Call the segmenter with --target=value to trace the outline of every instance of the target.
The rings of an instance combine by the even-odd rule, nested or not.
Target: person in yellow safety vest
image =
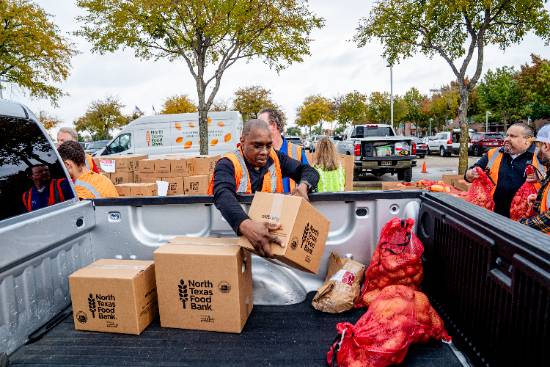
[[[72,128],[68,127],[63,127],[58,130],[57,136],[57,142],[56,146],[58,147],[62,144],[67,141],[78,141],[78,134],[76,130]],[[86,168],[96,173],[101,173],[90,154],[86,154],[85,162]]]
[[[283,193],[282,177],[287,176],[299,183],[292,194],[308,198],[308,192],[316,188],[319,176],[315,169],[274,150],[272,134],[268,124],[261,120],[250,120],[245,123],[240,140],[241,145],[236,151],[226,154],[217,163],[209,187],[209,194],[214,196],[214,203],[226,220],[237,234],[246,237],[262,256],[272,256],[269,242],[280,243],[279,238],[269,233],[280,228],[279,226],[271,226],[266,223],[251,220],[241,206],[237,198],[237,194],[251,194],[257,191]]]
[[[520,222],[528,226],[539,230],[548,234],[550,234],[550,175],[547,173],[545,178],[542,180],[539,191],[536,195],[531,195],[528,199],[536,214],[530,218],[524,218],[520,219]],[[539,131],[535,140],[535,145],[536,143],[538,160],[546,169],[546,173],[550,168],[550,125],[544,125]]]
[[[93,199],[119,197],[118,193],[112,182],[106,176],[94,172],[88,169],[85,164],[85,154],[83,148],[78,142],[72,141],[68,141],[58,146],[58,151],[74,183],[76,193],[79,199]]]
[[[527,125],[523,123],[516,123],[508,128],[503,147],[491,149],[468,170],[466,172],[464,177],[466,181],[471,182],[477,178],[477,174],[473,168],[477,166],[486,171],[495,185],[493,192],[493,197],[495,204],[495,212],[504,216],[509,217],[511,203],[517,191],[527,179],[528,182],[537,182],[537,176],[525,177],[525,170],[527,165],[532,164],[539,171],[544,173],[545,169],[538,160],[535,151],[535,147],[532,143],[533,135],[532,129]]]
[[[278,110],[270,108],[263,108],[258,115],[258,119],[262,120],[269,124],[273,138],[273,147],[275,150],[287,155],[291,158],[299,161],[303,164],[309,164],[307,157],[301,146],[288,142],[282,134],[284,131],[285,124],[283,114]],[[283,177],[283,191],[286,193],[293,192],[296,185],[295,181],[288,177]]]

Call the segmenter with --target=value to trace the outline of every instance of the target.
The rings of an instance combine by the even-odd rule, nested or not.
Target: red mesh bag
[[[525,182],[516,193],[512,201],[510,211],[510,219],[517,221],[522,218],[527,218],[535,215],[533,208],[528,205],[528,200],[529,195],[533,194],[537,195],[537,190],[534,184],[535,183]],[[525,172],[525,176],[531,175],[535,173],[535,168],[531,165],[527,165]]]
[[[495,204],[492,196],[492,192],[494,185],[487,174],[479,167],[476,166],[474,169],[479,176],[477,179],[473,180],[472,184],[468,190],[467,201],[479,206],[487,209],[493,212]]]
[[[409,287],[400,285],[395,285],[384,288],[375,300],[373,300],[367,312],[353,325],[349,323],[338,323],[336,327],[338,336],[327,354],[327,361],[330,366],[337,367],[381,367],[401,363],[404,359],[411,344],[419,342],[426,342],[432,338],[449,342],[451,339],[446,331],[442,320],[433,308],[424,294]]]
[[[356,307],[368,306],[371,301],[378,296],[379,292],[386,286],[398,284],[405,285],[415,288],[419,286],[423,278],[422,256],[424,249],[423,244],[413,232],[414,220],[412,218],[404,220],[397,218],[392,218],[382,229],[379,241],[373,255],[369,266],[365,272],[365,281],[359,298],[356,302]]]

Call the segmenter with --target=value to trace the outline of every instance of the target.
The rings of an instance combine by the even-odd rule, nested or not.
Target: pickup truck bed
[[[343,321],[354,322],[366,311],[357,310],[335,315],[318,312],[310,306],[314,293],[310,292],[304,302],[287,306],[255,306],[242,334],[230,334],[160,328],[158,319],[139,336],[75,331],[72,316],[69,309],[60,323],[33,343],[25,345],[10,357],[10,365],[103,366],[131,365],[136,366],[152,365],[159,366],[261,366],[326,366],[326,354],[336,334],[335,324]],[[440,342],[412,346],[403,365],[407,366],[458,367],[462,366],[450,345]]]

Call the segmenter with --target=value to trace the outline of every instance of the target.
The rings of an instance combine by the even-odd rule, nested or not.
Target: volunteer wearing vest
[[[78,134],[76,130],[72,128],[68,127],[61,127],[57,134],[57,148],[62,144],[67,141],[74,141],[78,142]],[[85,164],[87,169],[91,170],[96,173],[100,173],[99,169],[93,160],[92,156],[88,154],[85,154]]]
[[[273,138],[273,148],[278,151],[296,160],[301,161],[302,164],[309,164],[306,155],[301,146],[288,142],[281,133],[284,131],[284,119],[281,113],[275,109],[265,108],[260,111],[258,115],[258,119],[262,120],[269,124]],[[283,189],[285,193],[293,192],[295,187],[295,181],[288,177],[284,176],[283,179]]]
[[[42,164],[38,164],[27,169],[28,176],[33,182],[33,186],[27,191],[23,193],[22,197],[23,205],[28,212],[56,204],[75,197],[66,178],[58,179],[52,179],[50,175],[50,171],[47,165]]]
[[[548,173],[541,183],[541,187],[536,195],[532,195],[529,199],[533,203],[533,207],[536,215],[530,218],[526,218],[520,219],[520,223],[522,223],[546,233],[550,235],[550,175]],[[537,156],[540,163],[545,167],[547,172],[550,168],[550,125],[545,125],[539,130],[535,142],[538,151]]]
[[[243,210],[237,199],[237,194],[251,194],[257,191],[283,193],[282,177],[287,176],[298,182],[294,194],[308,199],[308,191],[316,187],[319,177],[315,169],[274,150],[271,131],[267,123],[261,120],[251,120],[245,123],[240,141],[241,145],[235,152],[227,154],[217,162],[209,187],[209,194],[214,196],[214,203],[223,216],[237,234],[245,236],[262,256],[272,256],[269,242],[280,243],[278,238],[269,233],[280,228],[277,226],[270,227],[267,223],[262,223],[251,220]]]
[[[495,212],[504,216],[509,217],[511,203],[515,194],[525,181],[525,169],[527,164],[530,163],[542,172],[545,169],[539,163],[535,153],[535,147],[532,143],[533,136],[533,132],[529,126],[523,123],[515,123],[508,130],[504,142],[504,146],[490,150],[471,167],[465,174],[466,181],[471,182],[478,177],[472,167],[478,166],[487,172],[489,176],[495,184],[495,188],[493,192],[493,197],[495,204]],[[536,177],[527,177],[528,181],[533,182],[537,181]]]
[[[119,197],[118,193],[112,182],[104,175],[93,172],[86,167],[85,160],[85,154],[81,145],[75,141],[68,141],[58,146],[58,151],[66,166],[75,186],[76,193],[79,199],[91,199],[113,197]]]

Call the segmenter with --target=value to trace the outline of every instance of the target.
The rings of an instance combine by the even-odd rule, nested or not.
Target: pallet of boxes
[[[252,266],[251,255],[255,250],[246,238],[212,238],[176,237],[167,244],[160,247],[153,253],[154,261],[120,260],[100,260],[72,274],[69,278],[75,326],[77,330],[89,330],[107,332],[139,334],[160,314],[160,327],[236,333],[241,333],[253,308]],[[323,256],[330,223],[323,215],[308,202],[301,197],[257,192],[249,211],[250,219],[280,223],[281,229],[273,233],[281,239],[282,246],[273,244],[272,250],[276,259],[283,264],[311,273],[318,273]]]

